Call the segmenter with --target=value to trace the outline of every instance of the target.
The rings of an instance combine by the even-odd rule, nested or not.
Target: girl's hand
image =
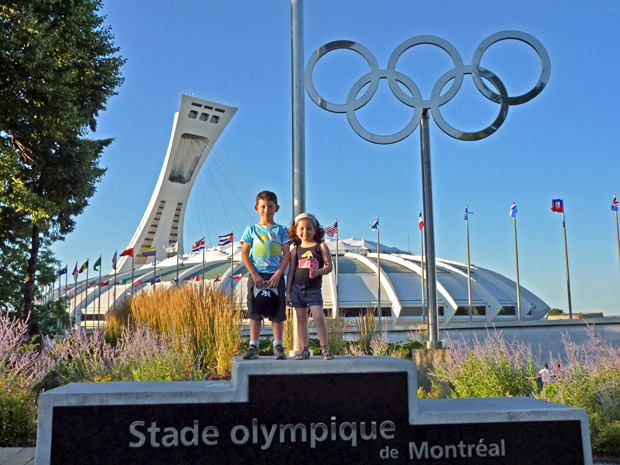
[[[310,269],[309,272],[309,278],[312,279],[318,276],[319,276],[318,271],[319,270]]]
[[[286,306],[291,307],[292,307],[290,297],[287,295],[286,294],[285,300]]]

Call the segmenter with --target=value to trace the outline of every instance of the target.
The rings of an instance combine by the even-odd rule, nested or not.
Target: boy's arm
[[[279,266],[277,270],[273,275],[269,281],[269,287],[273,288],[277,288],[279,284],[280,280],[283,276],[285,270],[289,263],[290,259],[290,242],[287,242],[282,245],[283,251],[283,257]]]
[[[324,266],[320,269],[316,270],[310,270],[309,277],[312,278],[330,273],[333,269],[331,257],[331,253],[329,251],[328,247],[323,243],[321,243],[321,250],[324,262]]]
[[[252,277],[254,281],[255,287],[260,288],[264,286],[264,281],[260,275],[257,271],[250,257],[251,246],[248,242],[243,242],[242,249],[242,260],[247,269]]]

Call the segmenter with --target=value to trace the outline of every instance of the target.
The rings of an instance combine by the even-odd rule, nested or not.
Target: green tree
[[[111,140],[91,140],[85,137],[89,130],[95,131],[97,116],[122,82],[120,68],[124,62],[114,44],[110,28],[104,25],[104,18],[98,14],[102,4],[101,0],[6,0],[0,7],[0,176],[0,245],[5,246],[27,237],[30,245],[23,291],[21,314],[25,319],[31,312],[41,234],[52,240],[63,239],[75,226],[75,216],[81,213],[94,193],[96,183],[106,171],[98,166],[101,154]]]

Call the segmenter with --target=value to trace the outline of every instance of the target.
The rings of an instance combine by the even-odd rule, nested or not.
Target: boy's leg
[[[253,341],[258,341],[260,338],[260,333],[262,324],[261,320],[250,320],[250,340]]]
[[[284,327],[283,322],[272,322],[272,324],[273,336],[274,340],[281,341],[283,340],[283,329]]]

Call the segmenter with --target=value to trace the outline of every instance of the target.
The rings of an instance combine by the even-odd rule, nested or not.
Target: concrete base
[[[439,363],[447,360],[449,356],[450,352],[448,349],[414,349],[412,352],[413,361],[417,367],[418,386],[423,387],[427,392],[431,390],[432,384],[428,374],[431,369]]]
[[[583,410],[527,398],[467,399],[417,399],[417,366],[409,361],[385,357],[336,357],[332,362],[316,358],[304,361],[279,361],[265,357],[250,361],[234,357],[231,381],[74,383],[44,393],[40,399],[36,465],[68,463],[102,464],[115,463],[273,463],[274,454],[282,454],[286,463],[337,463],[349,457],[357,463],[377,463],[378,458],[397,458],[390,454],[402,454],[391,463],[407,463],[426,446],[427,454],[448,454],[450,450],[465,450],[464,442],[476,451],[474,455],[461,455],[457,463],[522,463],[531,450],[537,464],[555,464],[554,455],[579,443],[577,457],[572,454],[568,463],[592,465],[587,413]],[[352,446],[350,437],[355,424],[359,434],[371,419],[384,436]],[[251,431],[266,432],[280,425],[279,442],[266,451],[250,438]],[[312,448],[307,440],[295,441],[296,429],[283,434],[281,428],[301,428],[320,442]],[[500,441],[506,452],[504,456],[481,459],[487,455],[476,455],[479,447],[485,454],[494,446],[498,452]],[[164,445],[166,433],[171,438],[172,424],[178,429],[175,444]],[[220,436],[212,444],[205,445],[218,427]],[[196,437],[196,444],[177,444],[192,437]],[[325,434],[314,432],[315,425],[323,425]],[[201,436],[192,430],[198,427],[205,428]],[[435,463],[427,458],[419,463]],[[440,447],[437,434],[444,438]]]

